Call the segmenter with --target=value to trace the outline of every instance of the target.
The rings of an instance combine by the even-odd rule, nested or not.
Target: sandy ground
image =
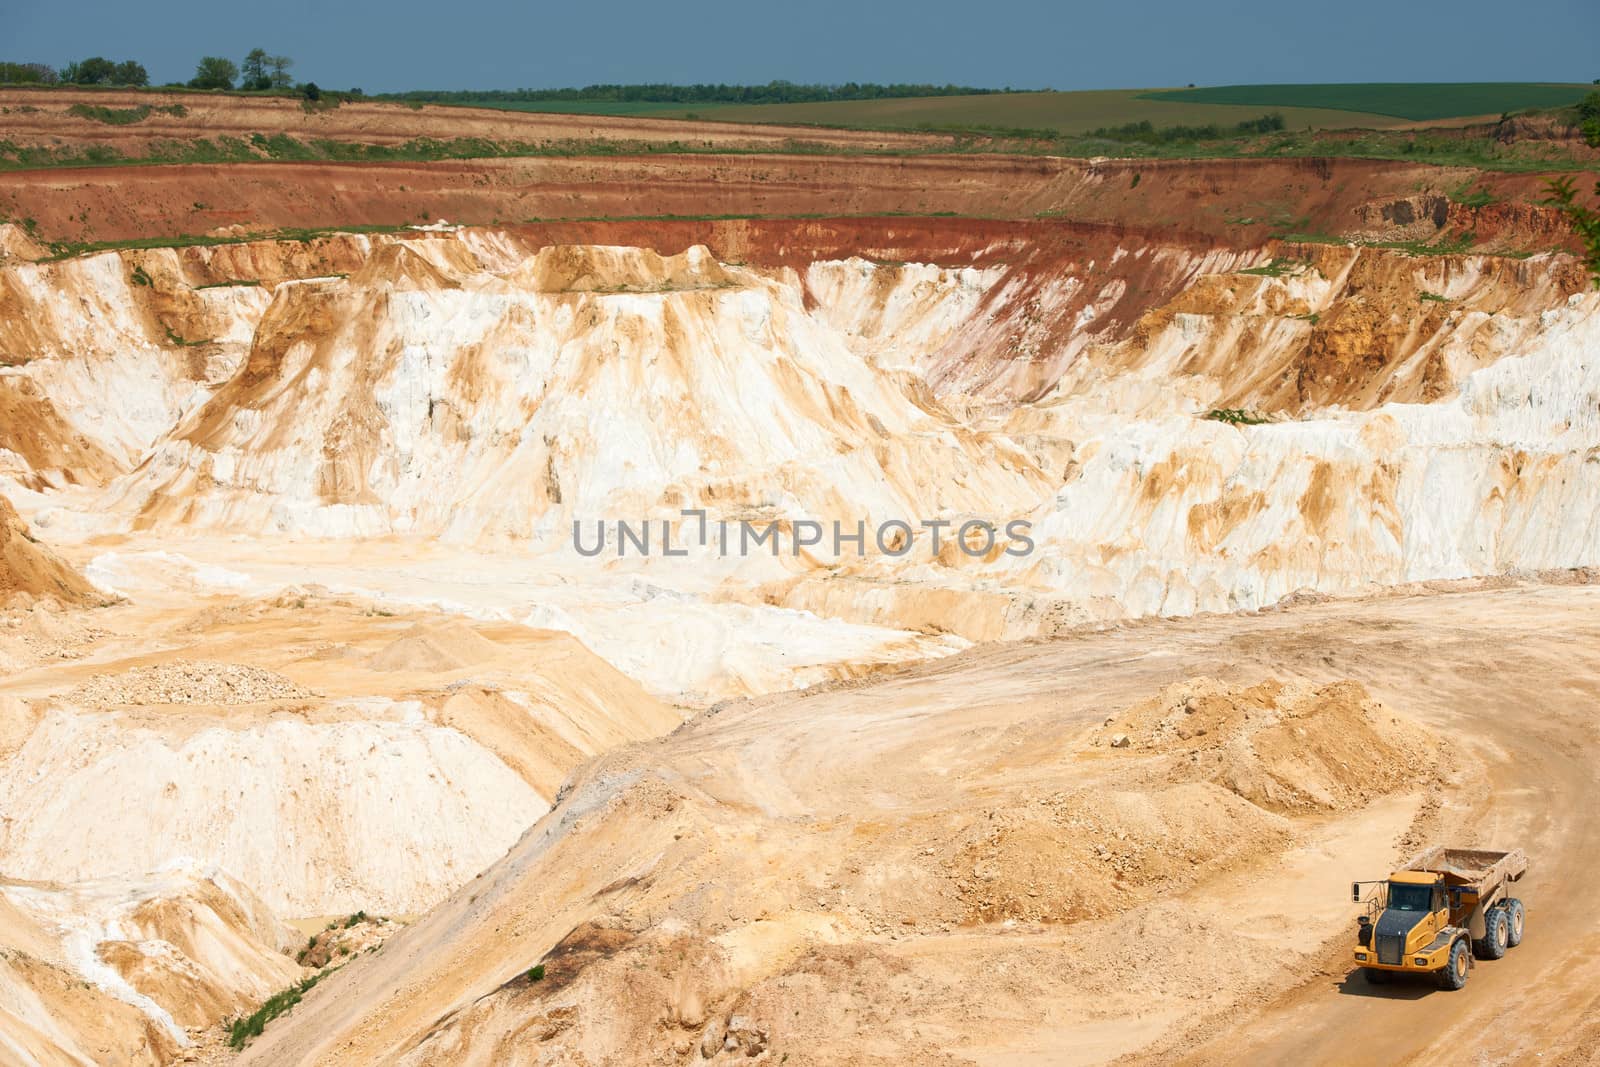
[[[845,622],[812,614],[716,596],[729,568],[716,565],[620,566],[542,557],[531,553],[444,545],[417,538],[378,539],[359,542],[138,534],[71,546],[68,554],[98,582],[138,603],[115,616],[119,626],[142,627],[203,597],[223,604],[238,596],[270,597],[309,584],[336,596],[351,596],[397,619],[367,617],[363,624],[392,635],[423,618],[462,617],[484,623],[568,633],[661,700],[693,709],[721,700],[850,677],[879,666],[947,655],[969,644],[954,636]],[[329,640],[360,640],[359,627]],[[323,678],[319,682],[343,693],[349,686]]]
[[[324,983],[285,1027],[250,1050],[247,1063],[448,1062],[467,1051],[507,1063],[582,1052],[593,1062],[685,1062],[707,1019],[755,1017],[770,1059],[803,1052],[808,1062],[1086,1063],[1111,1059],[1347,1063],[1352,1043],[1381,1032],[1387,1062],[1425,1062],[1468,1039],[1492,1062],[1580,1048],[1556,1024],[1591,1012],[1600,942],[1579,895],[1597,854],[1597,835],[1578,817],[1600,794],[1594,760],[1600,593],[1595,587],[1523,587],[1325,604],[1282,613],[1154,623],[1051,642],[990,646],[865,684],[766,698],[725,708],[666,738],[603,758],[501,864],[360,964]],[[1240,687],[1268,678],[1315,685],[1348,678],[1444,745],[1419,773],[1416,791],[1398,788],[1344,814],[1293,816],[1264,847],[1239,853],[1215,845],[1194,876],[1145,870],[1122,901],[1078,921],[962,917],[940,873],[978,821],[1000,814],[1014,831],[1018,812],[1102,775],[1081,745],[1107,718],[1199,675]],[[1527,849],[1533,864],[1519,891],[1529,908],[1529,939],[1507,961],[1481,964],[1462,994],[1406,984],[1373,991],[1351,975],[1349,880],[1381,876],[1413,850],[1436,840]],[[560,960],[581,912],[584,929],[627,930],[617,949],[588,955],[548,993],[506,979],[531,960]],[[649,946],[663,927],[684,934],[678,951],[715,957],[690,973]],[[559,1018],[568,1005],[580,1014],[538,1038],[508,1029],[512,1019]],[[551,890],[550,879],[580,854],[595,867]],[[996,850],[1024,861],[1045,839],[1016,838]],[[693,986],[692,1009],[662,1006],[676,983]],[[1063,892],[1037,870],[1028,875],[1048,900]],[[609,902],[571,907],[613,882]],[[611,1003],[606,1028],[582,1013]]]

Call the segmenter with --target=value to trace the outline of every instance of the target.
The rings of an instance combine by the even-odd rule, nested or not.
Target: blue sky
[[[185,80],[203,53],[239,59],[254,45],[296,58],[295,75],[329,87],[366,89],[551,87],[606,82],[911,81],[1067,89],[1278,82],[1592,80],[1600,76],[1600,2],[1585,0],[1410,2],[1359,0],[1341,3],[1111,0],[1088,4],[1018,0],[877,0],[646,2],[485,3],[472,0],[289,0],[244,4],[220,0],[57,0],[22,3],[0,0],[0,59],[56,64],[96,54],[144,61],[155,81]]]

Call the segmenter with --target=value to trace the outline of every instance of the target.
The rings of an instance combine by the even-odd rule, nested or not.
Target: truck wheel
[[[1391,976],[1389,972],[1374,968],[1363,968],[1364,978],[1369,984],[1378,985],[1388,984],[1390,980]]]
[[[1509,925],[1507,908],[1500,906],[1489,908],[1485,913],[1485,935],[1477,944],[1477,955],[1486,959],[1497,960],[1504,956],[1508,946],[1508,933]]]
[[[1438,973],[1438,983],[1440,988],[1448,990],[1460,990],[1466,983],[1470,964],[1467,938],[1461,938],[1456,941],[1450,951],[1445,968]]]
[[[1515,947],[1522,942],[1525,923],[1525,911],[1524,906],[1520,899],[1512,898],[1507,901],[1506,908],[1508,915],[1507,941],[1508,947]]]

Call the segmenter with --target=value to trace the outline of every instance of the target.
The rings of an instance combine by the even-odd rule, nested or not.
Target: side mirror
[[[1352,882],[1352,901],[1359,903],[1362,898],[1361,890],[1359,882]]]

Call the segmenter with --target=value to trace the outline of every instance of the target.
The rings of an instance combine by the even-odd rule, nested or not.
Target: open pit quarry
[[[1584,899],[1600,847],[1600,711],[1600,293],[1535,175],[1355,160],[1089,161],[980,155],[872,155],[929,137],[812,132],[828,152],[799,153],[783,128],[453,111],[484,137],[708,140],[704,151],[378,164],[252,162],[5,171],[0,222],[0,1062],[26,1064],[904,1064],[1345,1062],[1350,1043],[1381,1029],[1392,1062],[1434,1062],[1470,1035],[1481,1062],[1587,1063],[1600,1032],[1600,938]],[[1369,989],[1349,965],[1350,886],[1441,842],[1527,850],[1527,944],[1455,993]],[[124,129],[35,108],[2,120],[18,141],[118,138],[127,150],[197,130],[300,129],[376,143],[439,134],[439,110],[370,104],[321,113],[222,99]],[[239,1042],[230,1026],[291,987],[304,999]],[[1476,207],[1449,197],[1465,180],[1494,194]],[[1277,216],[1321,240],[1274,238]]]

